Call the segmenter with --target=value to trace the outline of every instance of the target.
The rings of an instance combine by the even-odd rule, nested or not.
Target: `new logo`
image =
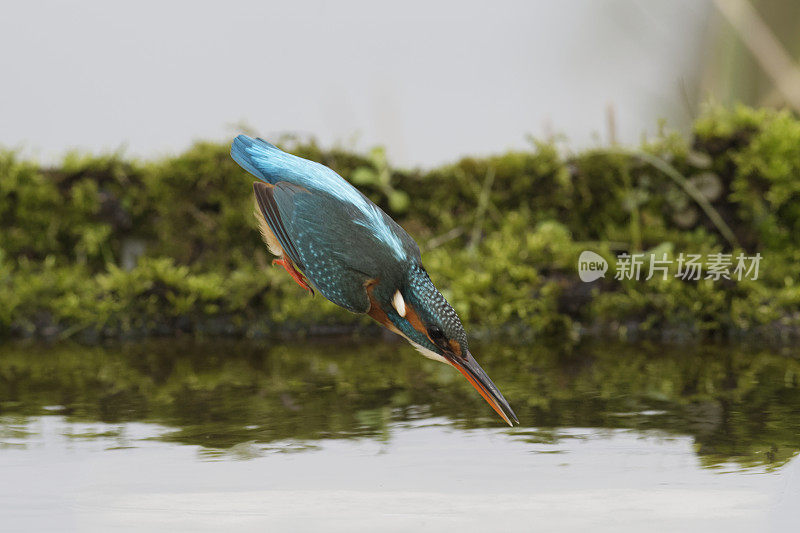
[[[592,251],[585,250],[580,255],[578,261],[578,273],[582,282],[591,282],[605,276],[608,269],[608,263],[602,256]]]

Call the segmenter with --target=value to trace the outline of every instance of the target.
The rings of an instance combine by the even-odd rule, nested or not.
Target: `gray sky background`
[[[127,155],[151,157],[178,152],[197,139],[225,140],[238,132],[239,123],[269,139],[288,132],[314,136],[325,146],[336,144],[362,149],[385,144],[394,164],[428,166],[471,154],[483,154],[527,146],[526,134],[542,137],[548,130],[565,134],[572,149],[597,143],[598,134],[605,136],[607,105],[615,105],[619,140],[637,143],[644,131],[653,132],[660,117],[676,128],[685,127],[697,100],[696,81],[703,64],[711,7],[699,0],[591,0],[511,2],[272,2],[266,0],[215,2],[85,0],[5,3],[0,23],[0,144],[49,162],[73,147],[98,152],[122,148]]]

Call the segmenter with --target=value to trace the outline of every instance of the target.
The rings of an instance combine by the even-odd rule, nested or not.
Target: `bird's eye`
[[[444,332],[437,326],[432,326],[428,328],[428,334],[433,342],[437,344],[444,341],[445,337]]]

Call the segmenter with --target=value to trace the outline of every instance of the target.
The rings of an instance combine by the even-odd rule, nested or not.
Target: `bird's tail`
[[[254,138],[244,135],[238,135],[234,140],[231,146],[231,157],[243,168],[258,178],[268,183],[274,183],[276,172],[283,166],[279,163],[289,155],[270,143],[259,138]]]

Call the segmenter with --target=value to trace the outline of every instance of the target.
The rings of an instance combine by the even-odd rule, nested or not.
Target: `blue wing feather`
[[[375,237],[389,248],[397,259],[402,260],[408,258],[408,247],[416,248],[412,239],[377,206],[330,168],[320,164],[287,153],[261,139],[256,139],[240,134],[234,140],[231,147],[231,156],[243,168],[261,180],[272,185],[282,181],[313,191],[323,192],[355,208],[361,215],[353,218],[352,222],[368,229]]]
[[[274,187],[255,182],[254,189],[261,212],[287,255],[319,292],[329,300],[351,311],[365,313],[370,305],[365,288],[365,282],[378,276],[381,250],[370,242],[374,239],[364,227],[350,225],[351,218],[357,215],[352,208],[325,193],[311,192],[304,188],[285,182],[278,182]],[[350,253],[353,249],[365,251],[357,254]],[[318,216],[321,212],[325,213],[324,217]]]

